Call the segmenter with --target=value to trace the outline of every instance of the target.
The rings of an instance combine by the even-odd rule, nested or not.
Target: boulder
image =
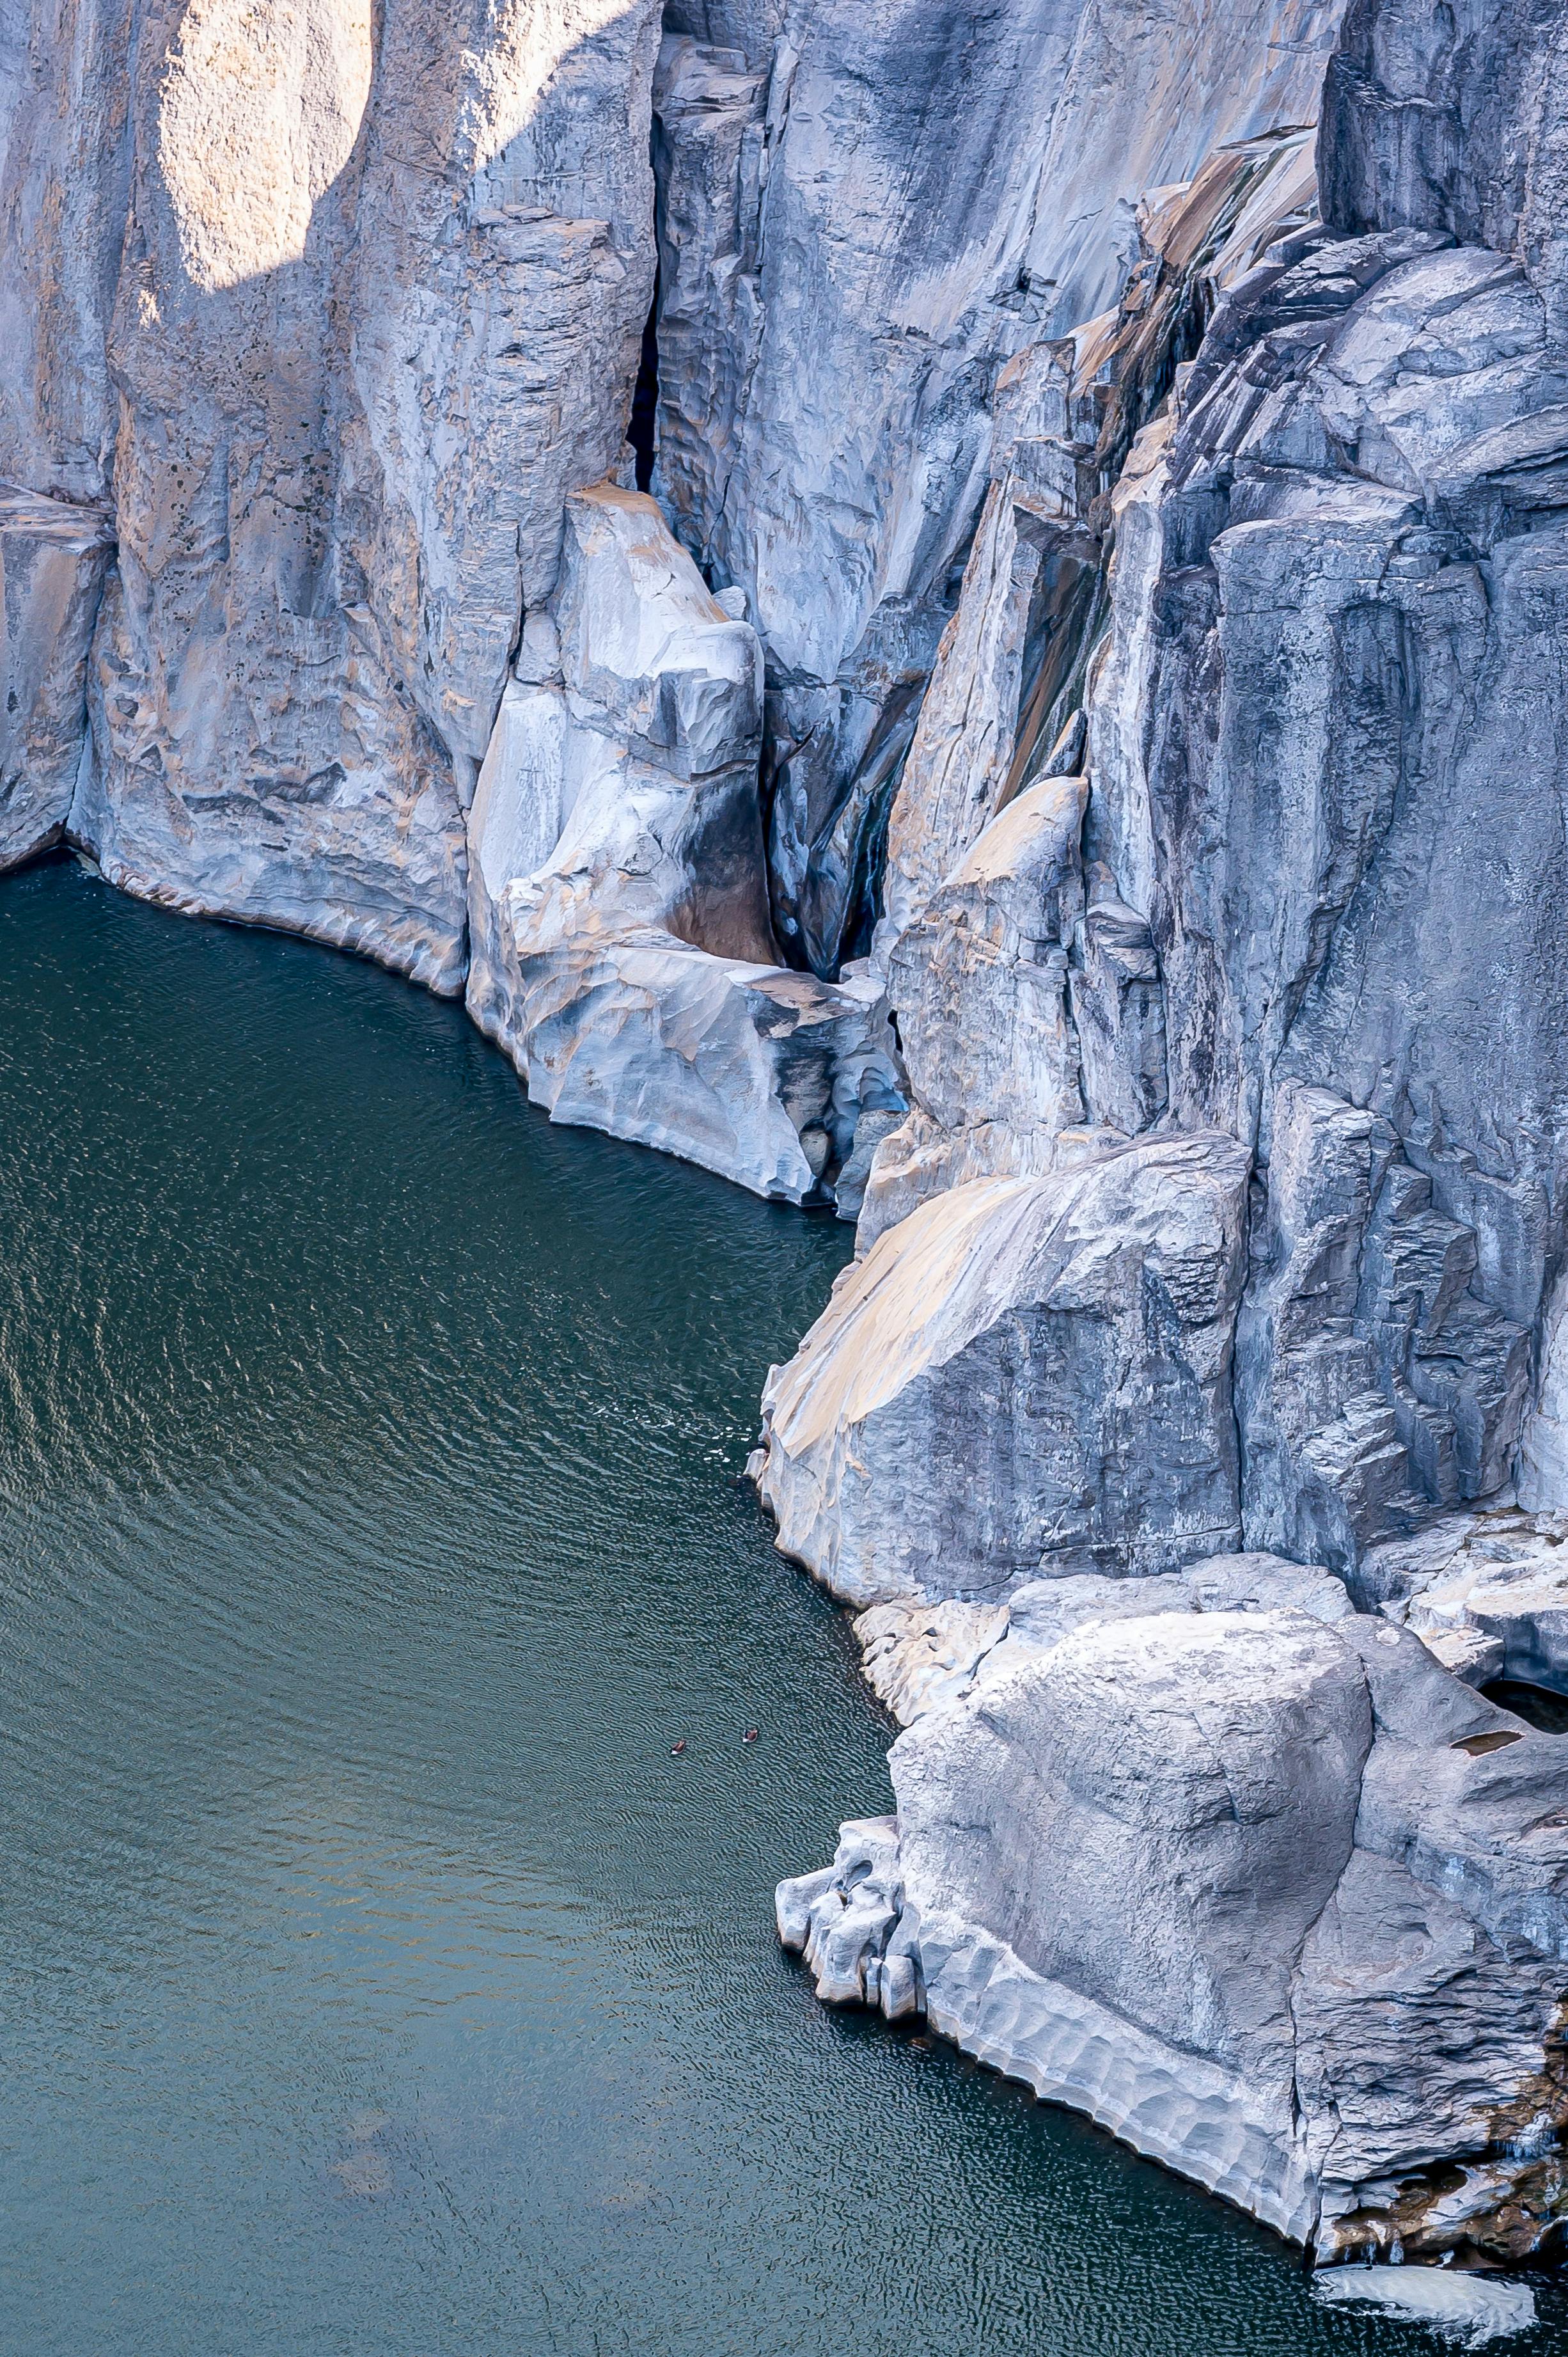
[[[1355,1609],[1343,1583],[1331,1574],[1260,1553],[1208,1558],[1178,1573],[1148,1576],[1068,1573],[1026,1583],[997,1605],[947,1599],[901,1598],[861,1612],[854,1624],[865,1682],[902,1727],[912,1723],[1007,1675],[1026,1655],[1047,1651],[1081,1625],[1174,1612],[1261,1612],[1293,1608],[1328,1623],[1348,1617]]]
[[[1043,1571],[1110,1567],[1158,1572],[1238,1544],[1240,1529],[1230,1340],[1241,1279],[1247,1159],[1229,1139],[1207,1136],[1149,1140],[1055,1178],[978,1180],[938,1198],[886,1234],[838,1282],[832,1302],[789,1365],[770,1376],[753,1475],[779,1525],[779,1544],[842,1597],[863,1605],[907,1594],[996,1598]]]
[[[1513,2261],[1556,2250],[1568,2091],[1558,2029],[1568,1915],[1568,1754],[1445,1675],[1407,1632],[1345,1611],[1331,1620],[1266,1600],[1262,1609],[1077,1617],[1043,1649],[998,1647],[969,1695],[928,1708],[893,1747],[897,1819],[845,1827],[832,1869],[780,1888],[780,1937],[806,1957],[833,2001],[917,2013],[982,2060],[1092,2118],[1329,2259],[1481,2253]]]

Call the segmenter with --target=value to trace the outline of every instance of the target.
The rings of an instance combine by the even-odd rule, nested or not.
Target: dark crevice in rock
[[[1502,1680],[1488,1684],[1483,1689],[1486,1698],[1540,1732],[1555,1735],[1568,1734],[1568,1696],[1541,1686],[1513,1680]]]
[[[660,281],[656,271],[653,297],[642,336],[639,365],[626,437],[635,455],[635,485],[639,492],[647,494],[651,489],[657,453],[657,430],[659,394],[659,350],[658,335]]]

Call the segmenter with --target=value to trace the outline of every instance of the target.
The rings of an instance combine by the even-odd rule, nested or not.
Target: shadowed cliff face
[[[527,604],[553,586],[565,492],[618,464],[652,275],[647,109],[658,16],[650,0],[577,0],[471,26],[392,5],[373,26],[358,0],[237,14],[214,4],[72,12],[15,88],[5,182],[8,264],[36,299],[33,341],[7,358],[0,469],[26,485],[106,505],[119,542],[92,661],[91,748],[70,811],[51,810],[121,882],[158,898],[298,929],[370,951],[444,991],[461,988],[465,959],[465,810]],[[94,134],[90,206],[80,192],[78,144]],[[59,107],[65,72],[83,84],[85,117]]]

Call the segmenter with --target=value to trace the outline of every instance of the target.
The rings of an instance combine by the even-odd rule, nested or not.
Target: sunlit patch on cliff
[[[303,256],[314,206],[349,162],[369,100],[373,64],[371,0],[191,0],[167,61],[158,115],[158,158],[178,231],[183,265],[191,281],[206,294],[228,287]]]

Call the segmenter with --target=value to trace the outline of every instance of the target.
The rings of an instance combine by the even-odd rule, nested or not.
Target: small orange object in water
[[[674,1743],[671,1748],[673,1755],[682,1753],[686,1748],[686,1738],[682,1738]]]

